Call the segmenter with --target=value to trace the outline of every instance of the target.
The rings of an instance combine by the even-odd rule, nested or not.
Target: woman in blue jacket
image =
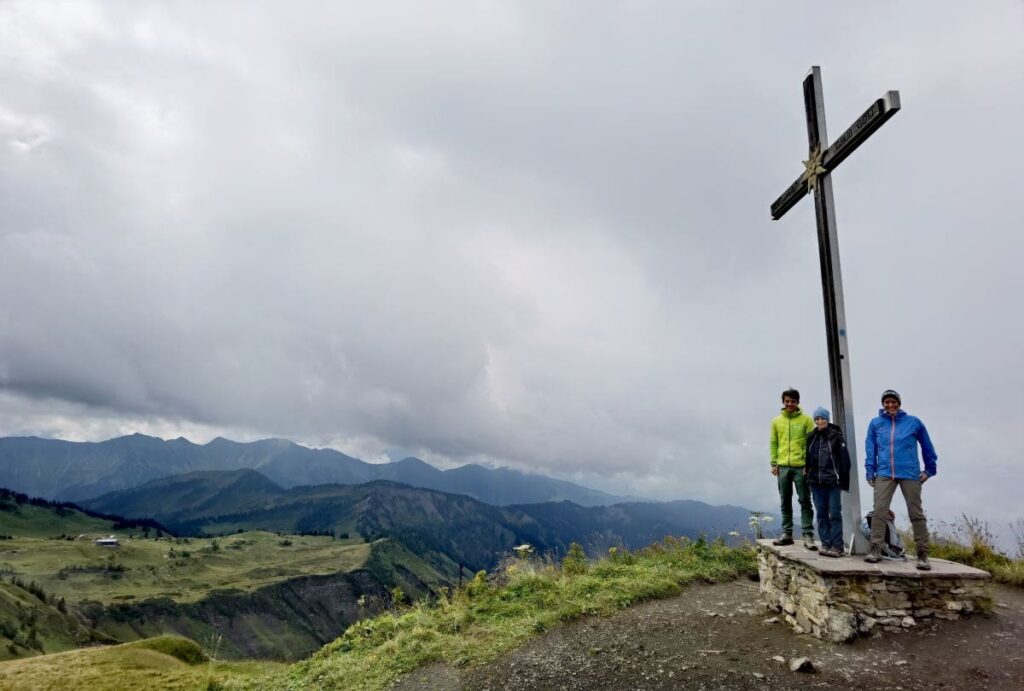
[[[822,544],[820,555],[830,557],[841,557],[845,553],[843,535],[841,505],[841,491],[849,491],[850,470],[851,464],[848,449],[841,429],[838,425],[830,423],[830,412],[822,407],[817,407],[813,413],[815,428],[808,437],[806,456],[805,475],[809,483],[818,521],[818,534]]]
[[[888,390],[882,394],[882,408],[869,425],[865,445],[865,469],[867,482],[874,488],[874,517],[887,515],[895,490],[899,486],[907,505],[917,552],[917,569],[930,570],[928,555],[929,538],[921,496],[923,483],[937,473],[937,456],[927,430],[921,420],[901,410],[901,397],[896,391]],[[871,550],[864,560],[873,563],[880,561],[885,526],[883,521],[872,521]],[[923,471],[918,456],[919,444],[924,463]]]

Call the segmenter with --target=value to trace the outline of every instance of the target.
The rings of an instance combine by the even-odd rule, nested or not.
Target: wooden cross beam
[[[852,463],[850,490],[843,504],[843,524],[846,545],[853,554],[866,552],[869,544],[860,531],[861,515],[856,437],[850,383],[850,368],[845,313],[831,177],[831,172],[900,109],[899,93],[891,90],[873,103],[832,145],[828,147],[820,67],[814,65],[805,78],[803,84],[808,140],[808,158],[804,162],[805,171],[771,206],[772,220],[778,220],[808,193],[814,194],[829,365],[833,421],[842,426]]]

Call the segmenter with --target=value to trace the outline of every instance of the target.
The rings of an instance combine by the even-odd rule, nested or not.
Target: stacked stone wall
[[[770,550],[758,547],[761,595],[768,607],[777,612],[799,633],[807,633],[826,640],[842,642],[878,631],[896,632],[908,629],[933,619],[955,619],[964,614],[990,611],[992,606],[985,579],[918,576],[914,578],[881,574],[848,573],[839,575],[823,574],[801,562],[779,556]]]

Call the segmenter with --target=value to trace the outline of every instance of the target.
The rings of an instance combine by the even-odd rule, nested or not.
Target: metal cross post
[[[889,91],[870,106],[832,145],[828,147],[820,67],[814,65],[803,81],[809,152],[804,172],[771,206],[772,220],[778,220],[806,194],[813,191],[815,205],[825,317],[831,391],[834,420],[842,423],[851,459],[850,491],[843,505],[843,520],[847,546],[851,553],[865,553],[869,545],[860,530],[861,516],[858,463],[850,375],[849,353],[831,175],[837,166],[900,109],[899,91]]]

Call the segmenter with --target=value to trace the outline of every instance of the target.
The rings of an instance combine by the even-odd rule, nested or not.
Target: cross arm
[[[876,100],[826,151],[820,161],[827,174],[831,172],[870,136],[900,109],[899,91],[888,91],[884,96]],[[778,220],[808,193],[807,175],[802,175],[793,182],[771,206],[772,220]]]

